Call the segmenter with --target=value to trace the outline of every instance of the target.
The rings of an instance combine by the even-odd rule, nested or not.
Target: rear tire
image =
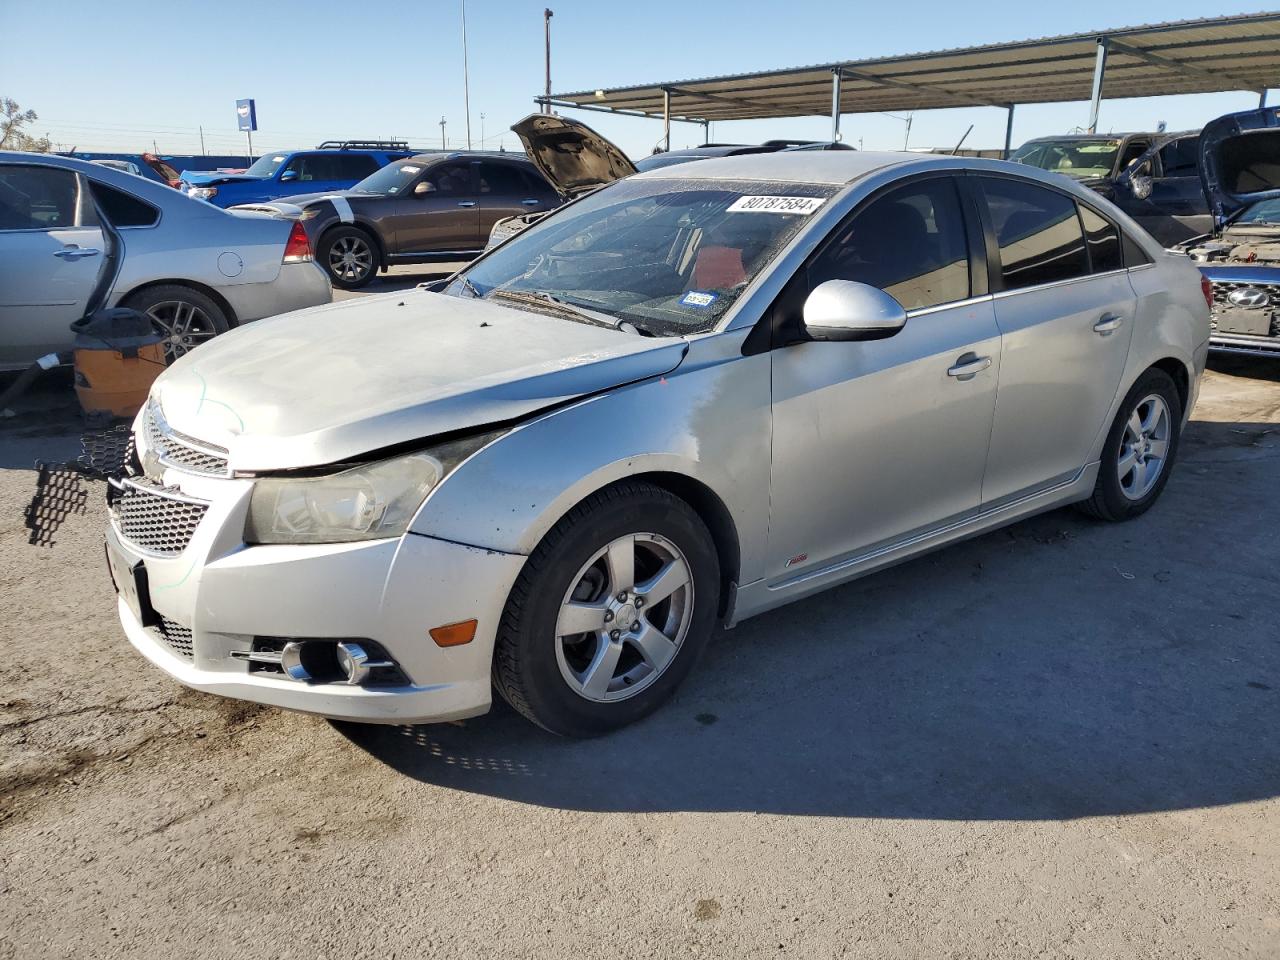
[[[205,293],[190,287],[176,284],[161,284],[135,293],[121,301],[121,306],[137,310],[150,318],[154,329],[164,338],[165,360],[168,364],[216,335],[226,332],[230,325],[226,312],[218,303]]]
[[[715,623],[720,581],[718,556],[708,528],[690,506],[667,491],[645,482],[625,481],[591,495],[557,523],[533,552],[513,587],[499,629],[493,664],[494,685],[511,706],[536,724],[558,735],[591,738],[644,718],[669,697],[689,673],[709,639]]]
[[[331,230],[322,237],[318,250],[319,261],[334,286],[348,290],[358,289],[367,285],[375,277],[378,267],[378,250],[376,242],[366,231],[354,227],[342,226]]]
[[[1114,522],[1132,519],[1146,512],[1161,494],[1171,473],[1179,446],[1183,412],[1181,399],[1173,380],[1164,371],[1152,368],[1139,377],[1122,402],[1104,444],[1099,473],[1092,496],[1076,506],[1083,512],[1098,519]]]

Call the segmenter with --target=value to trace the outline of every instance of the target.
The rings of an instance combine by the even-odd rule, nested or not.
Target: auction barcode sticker
[[[809,215],[817,210],[824,202],[824,198],[776,196],[742,196],[727,208],[727,212],[753,212]]]

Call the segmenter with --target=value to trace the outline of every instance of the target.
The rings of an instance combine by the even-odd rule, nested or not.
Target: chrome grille
[[[187,660],[193,659],[192,630],[175,621],[165,618],[161,618],[160,623],[151,629],[171,650]]]
[[[202,442],[186,436],[172,429],[166,422],[158,405],[152,400],[147,406],[143,419],[143,424],[148,450],[155,453],[161,463],[185,471],[202,475],[224,477],[229,476],[228,461],[228,451],[224,448]]]
[[[1211,311],[1211,329],[1217,331],[1217,314],[1219,308],[1239,309],[1230,302],[1229,297],[1232,292],[1246,288],[1254,288],[1264,291],[1270,298],[1270,305],[1261,309],[1270,311],[1269,337],[1280,337],[1280,283],[1268,283],[1237,281],[1223,281],[1213,280],[1211,284],[1213,307]]]
[[[136,478],[125,479],[111,505],[112,514],[121,537],[141,550],[161,556],[176,556],[186,548],[208,508],[208,503],[188,497],[171,488],[162,487]]]

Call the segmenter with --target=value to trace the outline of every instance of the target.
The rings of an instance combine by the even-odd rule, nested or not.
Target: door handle
[[[1120,316],[1107,314],[1102,316],[1092,327],[1093,331],[1104,337],[1109,335],[1121,327],[1125,319]]]
[[[521,201],[522,205],[531,206],[535,206],[540,204],[540,201],[536,199],[525,199]]]
[[[457,205],[460,207],[469,208],[475,207],[477,205],[475,201],[459,201]]]
[[[989,368],[993,360],[989,357],[978,357],[973,353],[968,353],[961,356],[954,365],[947,370],[947,375],[962,381],[971,380],[978,373]]]
[[[89,257],[97,256],[100,254],[100,250],[92,248],[81,248],[77,246],[67,246],[61,250],[54,252],[54,256],[67,261],[74,261]]]

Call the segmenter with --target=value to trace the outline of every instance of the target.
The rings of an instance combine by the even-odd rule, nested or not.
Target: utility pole
[[[202,126],[200,126],[199,131],[201,146],[201,154],[206,156],[206,152]]]
[[[447,142],[445,134],[446,123],[446,119],[443,115],[438,125],[441,127],[441,142],[442,150],[447,149]]]
[[[464,106],[466,126],[467,149],[472,150],[469,103],[468,58],[467,51],[466,26],[465,0],[461,0],[462,36],[464,71]]]
[[[545,98],[542,112],[548,114],[552,113],[550,104],[551,92],[551,56],[550,21],[554,14],[552,10],[544,7],[545,62]]]
[[[485,140],[484,126],[485,122],[485,114],[482,110],[480,114],[481,130],[481,135],[480,142],[481,148],[484,148]]]

